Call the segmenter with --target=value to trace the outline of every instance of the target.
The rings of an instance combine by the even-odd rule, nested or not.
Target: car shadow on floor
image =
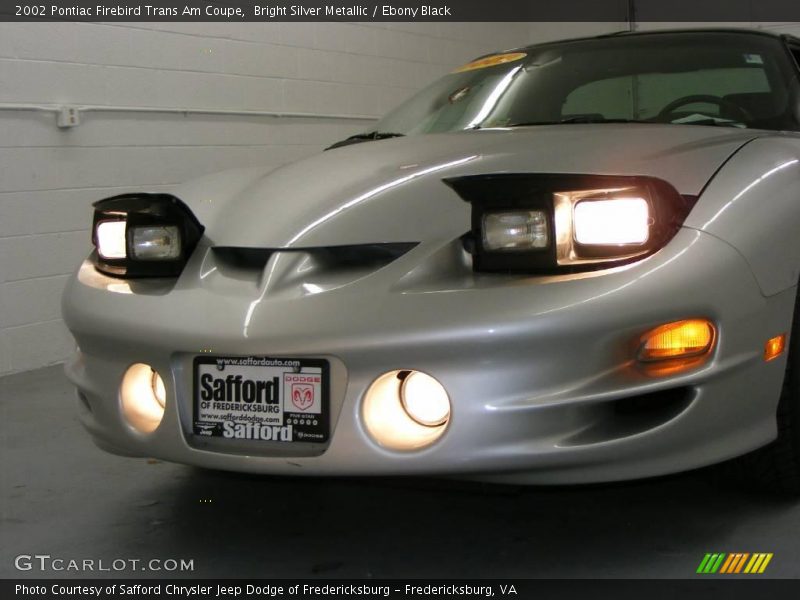
[[[191,469],[169,496],[173,511],[168,517],[175,551],[195,550],[214,565],[208,575],[262,577],[690,577],[706,551],[775,551],[769,548],[746,548],[754,522],[797,510],[794,502],[710,482],[706,471],[634,483],[572,487],[525,487],[413,478],[337,479],[264,477]]]

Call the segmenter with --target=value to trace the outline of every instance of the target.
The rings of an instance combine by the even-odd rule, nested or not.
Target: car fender
[[[800,137],[776,135],[756,139],[747,144],[731,157],[706,187],[683,226],[711,234],[733,246],[749,264],[764,296],[772,296],[797,285],[800,274]]]

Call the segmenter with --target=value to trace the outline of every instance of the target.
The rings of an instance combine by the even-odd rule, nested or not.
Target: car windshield
[[[753,33],[710,32],[706,31],[613,36],[548,44],[492,56],[473,62],[437,81],[384,117],[374,130],[407,135],[444,132],[476,128],[509,127],[543,124],[636,121],[782,130],[799,130],[796,109],[798,98],[797,70],[780,38]]]

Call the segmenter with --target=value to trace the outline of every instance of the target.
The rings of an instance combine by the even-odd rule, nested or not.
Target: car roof
[[[532,44],[514,49],[523,52],[554,45],[562,45],[614,38],[655,37],[663,35],[679,35],[694,34],[706,36],[718,34],[748,36],[756,35],[785,40],[794,43],[800,43],[800,38],[792,35],[759,29],[735,28],[685,28],[681,29],[668,29],[644,31],[634,31],[626,30],[585,37],[561,39]]]

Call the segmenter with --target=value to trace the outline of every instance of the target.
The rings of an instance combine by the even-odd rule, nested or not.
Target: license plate
[[[194,388],[193,433],[198,436],[227,439],[287,443],[295,442],[326,443],[329,435],[328,362],[316,359],[282,359],[263,357],[221,357],[201,356],[194,359]]]

